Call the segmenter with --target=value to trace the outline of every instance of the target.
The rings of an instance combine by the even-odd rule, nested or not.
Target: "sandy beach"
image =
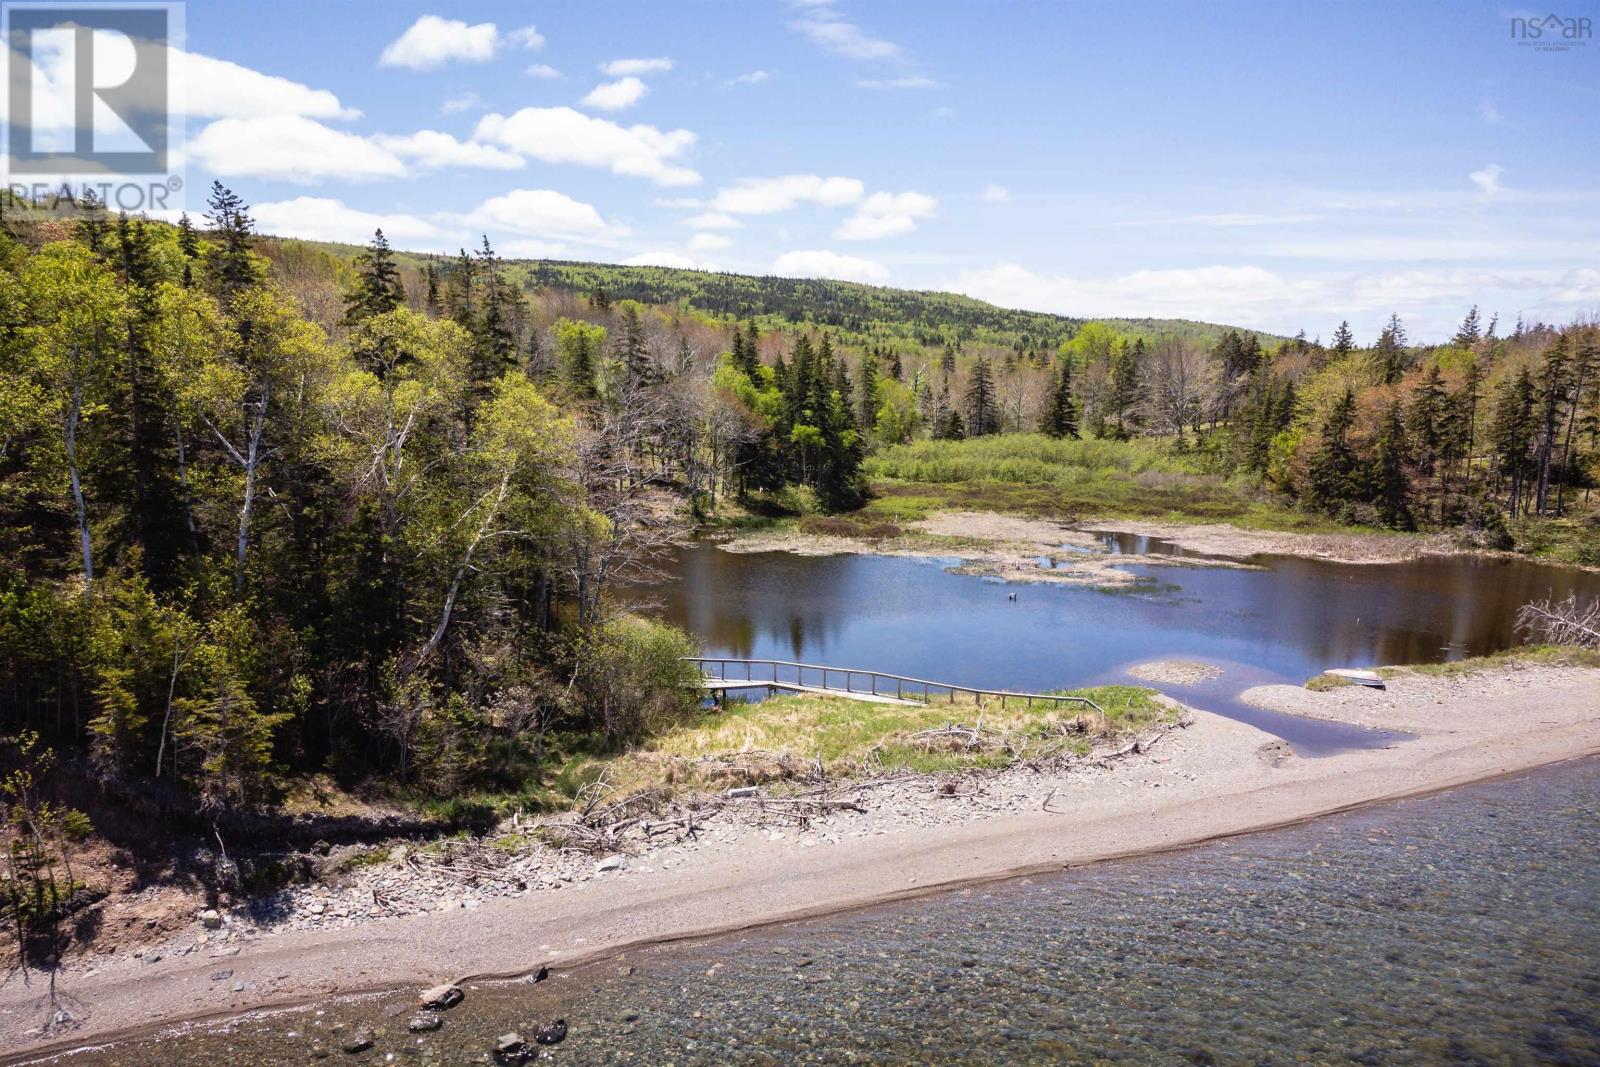
[[[161,951],[107,961],[67,961],[56,984],[77,1028],[41,1036],[50,1003],[42,977],[25,985],[15,973],[0,987],[0,1040],[11,1062],[162,1024],[393,987],[516,975],[546,964],[558,968],[648,943],[708,935],[1017,876],[1159,851],[1293,823],[1359,805],[1422,793],[1600,752],[1600,669],[1512,665],[1454,678],[1402,673],[1383,691],[1352,687],[1317,694],[1294,687],[1263,687],[1246,694],[1250,701],[1280,710],[1412,732],[1416,738],[1392,747],[1303,760],[1257,729],[1200,710],[1141,754],[1064,771],[1015,770],[972,780],[971,796],[946,797],[931,782],[861,799],[864,812],[840,811],[793,833],[733,825],[628,857],[625,866],[564,885],[425,914],[324,929],[270,932],[226,944],[208,938],[198,922]]]

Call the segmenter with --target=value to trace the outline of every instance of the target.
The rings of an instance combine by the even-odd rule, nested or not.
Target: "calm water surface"
[[[1301,683],[1327,668],[1437,662],[1501,650],[1518,644],[1513,619],[1527,601],[1569,593],[1600,597],[1600,574],[1516,561],[1439,556],[1400,564],[1346,565],[1284,557],[1263,558],[1259,569],[1133,564],[1126,568],[1140,580],[1130,588],[1100,589],[1047,584],[1016,585],[948,571],[956,561],[864,556],[805,557],[786,553],[735,554],[702,542],[681,551],[669,569],[675,579],[640,591],[663,617],[699,635],[706,655],[781,659],[879,670],[971,686],[1033,691],[1128,680],[1127,667],[1156,658],[1199,659],[1225,668],[1223,678],[1198,687],[1160,687],[1197,706],[1243,719],[1288,739],[1303,755],[1392,743],[1392,736],[1253,709],[1235,699],[1248,686],[1273,682]],[[1102,537],[1110,554],[1180,553],[1160,541],[1109,533]]]
[[[1600,1064],[1600,763],[1591,760],[1164,856],[1106,865],[731,937],[643,951],[556,975],[542,984],[475,988],[435,1035],[406,1034],[412,991],[308,1013],[258,1018],[93,1052],[70,1062],[125,1067],[308,1063],[319,1044],[349,1063],[482,1064],[497,1034],[563,1016],[572,1035],[551,1054],[555,1063],[656,1065],[831,1063],[918,1064],[1066,1063],[1193,1064]],[[371,1052],[345,1057],[338,1035],[359,1024],[376,1025],[379,1042]]]

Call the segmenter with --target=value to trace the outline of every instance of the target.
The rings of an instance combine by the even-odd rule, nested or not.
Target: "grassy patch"
[[[1323,692],[1355,685],[1356,683],[1347,678],[1333,675],[1321,674],[1310,679],[1303,684],[1305,689],[1315,692]]]
[[[1600,511],[1584,517],[1519,519],[1508,525],[1515,542],[1515,551],[1549,562],[1600,568]]]
[[[1104,713],[1080,705],[1025,706],[1010,700],[1003,709],[996,698],[979,703],[967,699],[923,706],[879,705],[839,698],[803,696],[781,697],[757,703],[735,704],[659,736],[643,748],[610,762],[611,782],[625,791],[659,787],[711,789],[785,779],[821,766],[831,774],[845,775],[890,770],[934,772],[993,767],[1088,751],[1095,741],[1130,734],[1154,723],[1171,720],[1176,713],[1149,689],[1130,686],[1108,686],[1071,691],[1095,701]]]
[[[1541,665],[1600,668],[1600,651],[1569,646],[1538,645],[1522,647],[1488,655],[1444,663],[1379,668],[1380,677],[1391,678],[1410,674],[1438,677],[1459,677],[1514,665]]]
[[[1165,440],[1056,440],[1039,435],[1006,435],[961,441],[921,441],[886,449],[865,463],[876,497],[860,514],[896,522],[914,521],[939,510],[997,510],[1054,518],[1085,516],[1134,518],[1186,522],[1225,522],[1245,528],[1319,532],[1349,530],[1326,517],[1292,508],[1285,499],[1247,478],[1227,478],[1205,471],[1203,456],[1179,451]]]

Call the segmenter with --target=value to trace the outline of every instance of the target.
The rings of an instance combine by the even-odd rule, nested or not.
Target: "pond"
[[[889,672],[975,687],[1035,691],[1131,680],[1126,668],[1150,660],[1180,658],[1222,666],[1223,676],[1197,686],[1156,686],[1193,705],[1250,722],[1289,741],[1302,756],[1391,743],[1394,736],[1264,711],[1239,702],[1236,695],[1254,684],[1301,683],[1327,668],[1442,662],[1516,646],[1515,614],[1525,602],[1546,597],[1600,596],[1600,574],[1521,561],[1468,556],[1428,557],[1405,563],[1352,565],[1286,557],[1261,557],[1252,568],[1130,563],[1125,568],[1139,580],[1127,587],[1096,588],[1048,583],[1015,584],[949,571],[957,561],[854,555],[814,557],[783,553],[733,553],[702,541],[679,550],[666,569],[673,579],[632,593],[658,615],[696,634],[707,656],[792,660]],[[1103,539],[1108,553],[1179,554],[1171,545],[1109,533]]]
[[[1595,1064],[1600,1057],[1600,767],[1589,760],[1171,854],[1093,867],[689,944],[655,947],[556,974],[546,983],[475,987],[436,1034],[405,1033],[416,991],[184,1030],[67,1058],[67,1064],[261,1067],[308,1062],[326,1048],[342,1063],[487,1064],[496,1035],[564,1017],[571,1034],[549,1057],[572,1064],[875,1064],[1105,1063]],[[354,1057],[337,1052],[342,1036],[364,1024],[376,1029],[375,1047]]]

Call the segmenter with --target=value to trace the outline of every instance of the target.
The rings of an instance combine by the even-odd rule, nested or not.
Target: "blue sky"
[[[217,176],[255,204],[263,230],[357,240],[382,223],[398,247],[451,251],[485,231],[504,253],[844,277],[900,286],[958,290],[1002,304],[1073,314],[1183,316],[1328,337],[1342,317],[1367,341],[1392,311],[1403,315],[1417,340],[1443,337],[1471,302],[1511,323],[1519,314],[1561,321],[1600,310],[1600,40],[1557,53],[1519,45],[1509,31],[1514,10],[1496,4],[900,2],[291,3],[189,3],[188,188],[198,191]],[[1600,19],[1600,6],[1566,4],[1560,13]]]

